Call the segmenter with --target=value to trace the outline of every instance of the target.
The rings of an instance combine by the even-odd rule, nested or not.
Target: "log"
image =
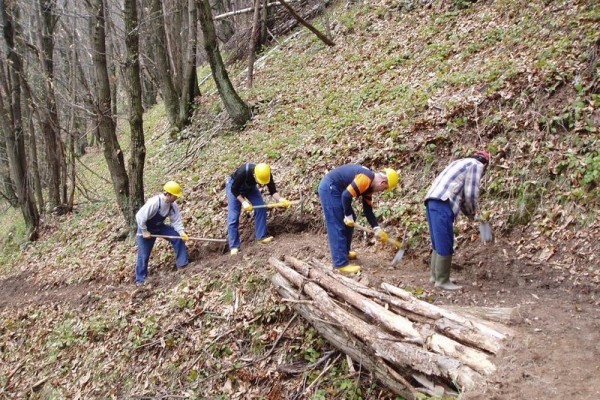
[[[420,344],[425,342],[419,333],[414,327],[411,321],[390,311],[341,284],[337,281],[322,272],[315,269],[311,269],[308,265],[295,258],[287,255],[284,259],[296,268],[295,269],[305,276],[310,278],[334,293],[342,299],[363,312],[371,318],[393,332],[397,332],[403,335],[408,341]]]
[[[417,372],[436,377],[450,386],[454,383],[463,389],[476,387],[483,380],[483,376],[468,366],[453,358],[430,352],[415,345],[399,341],[400,339],[391,334],[368,322],[364,321],[345,310],[332,299],[318,284],[308,280],[297,272],[290,268],[282,262],[272,257],[268,260],[282,276],[314,300],[315,308],[326,314],[350,333],[374,350],[375,354],[400,369],[411,369]]]
[[[396,394],[408,399],[415,399],[414,394],[416,390],[405,385],[392,378],[399,373],[392,369],[389,365],[384,362],[376,362],[374,354],[366,345],[337,326],[337,323],[330,321],[327,315],[320,312],[306,303],[293,303],[292,308],[306,320],[333,346],[344,353],[349,355],[354,361],[362,366],[367,370],[373,373],[377,380]],[[278,293],[285,299],[294,300],[305,300],[292,286],[289,282],[279,274],[275,274],[271,280],[277,289]]]
[[[386,283],[382,283],[381,287],[388,292],[411,304],[412,311],[420,314],[437,321],[443,318],[457,324],[455,325],[445,322],[436,325],[436,329],[441,329],[443,333],[463,343],[475,346],[495,354],[502,348],[504,343],[509,339],[515,335],[509,328],[504,328],[502,332],[498,331],[482,321],[472,318],[467,318],[454,312],[444,309],[440,307],[417,299],[411,294],[401,289]],[[460,326],[462,329],[446,329],[447,326]]]
[[[416,331],[413,325],[405,318],[393,313],[392,311],[361,296],[355,291],[343,285],[339,279],[335,279],[332,271],[329,277],[328,272],[320,268],[312,268],[307,264],[291,256],[286,256],[285,260],[291,264],[300,273],[338,296],[343,300],[348,302],[358,309],[389,330],[403,334],[403,330],[398,330],[396,325],[392,323],[395,317],[403,321],[399,328],[407,328],[404,324],[409,323],[411,331]],[[418,344],[423,344],[423,339],[427,341],[429,349],[436,353],[454,358],[478,372],[488,375],[495,372],[496,368],[490,360],[488,356],[479,350],[465,346],[458,342],[447,337],[438,334],[429,329],[425,328],[419,331],[419,341],[411,340]],[[475,342],[479,341],[486,342],[486,337],[482,338],[478,336],[458,335],[461,331],[452,329],[451,333],[455,333],[455,337],[467,336],[467,338]],[[342,281],[366,293],[366,287],[347,278]]]
[[[445,308],[456,313],[465,314],[489,321],[498,322],[503,324],[512,323],[519,323],[522,319],[519,307],[488,307],[466,306],[447,305]]]

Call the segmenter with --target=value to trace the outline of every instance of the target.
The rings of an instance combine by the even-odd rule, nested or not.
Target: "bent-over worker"
[[[352,200],[362,196],[363,211],[369,224],[375,231],[376,238],[383,242],[388,241],[388,234],[380,228],[372,208],[372,193],[395,189],[398,183],[398,174],[396,170],[388,168],[381,172],[374,172],[359,164],[347,164],[336,168],[327,173],[321,181],[318,190],[326,223],[328,239],[334,268],[343,273],[358,273],[361,266],[350,264],[350,259],[356,259],[356,253],[350,250],[356,215],[352,207]]]
[[[490,161],[490,154],[485,151],[477,151],[472,156],[454,161],[450,164],[437,176],[427,194],[425,201],[426,211],[432,245],[431,265],[431,282],[435,282],[435,287],[445,290],[460,290],[462,286],[457,285],[450,281],[451,262],[454,251],[454,234],[453,230],[454,222],[461,212],[470,219],[474,219],[478,209],[478,200],[481,180]]]
[[[184,268],[188,263],[188,253],[185,243],[189,238],[185,232],[184,227],[176,200],[183,195],[181,187],[176,181],[168,181],[163,188],[163,192],[150,198],[140,209],[136,215],[136,219],[138,227],[137,232],[137,237],[138,253],[136,267],[136,285],[143,285],[148,275],[148,263],[156,238],[152,235],[177,236],[181,239],[167,238],[175,250],[176,256],[176,264],[177,268]],[[171,225],[164,223],[167,217],[169,218]]]
[[[254,211],[255,227],[255,235],[258,242],[262,244],[268,244],[273,240],[273,236],[268,236],[267,231],[267,213],[264,207],[265,203],[257,185],[266,185],[271,196],[285,208],[290,208],[291,202],[280,196],[276,189],[275,183],[272,175],[270,165],[265,163],[253,164],[255,163],[244,163],[227,179],[226,186],[226,191],[228,203],[227,229],[228,235],[228,242],[231,255],[237,255],[241,245],[239,231],[239,221],[241,210],[248,212]],[[262,207],[253,208],[260,205]]]

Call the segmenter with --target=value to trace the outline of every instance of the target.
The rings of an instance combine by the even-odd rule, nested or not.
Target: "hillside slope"
[[[304,208],[271,213],[268,227],[277,240],[271,247],[254,246],[251,218],[242,218],[242,258],[231,259],[219,245],[190,244],[193,263],[185,272],[172,272],[173,254],[163,242],[152,252],[150,286],[138,291],[132,284],[136,250],[134,242],[114,240],[120,219],[111,201],[85,203],[72,215],[46,218],[41,240],[25,248],[17,259],[6,263],[0,293],[0,386],[4,398],[310,398],[395,398],[365,373],[352,372],[345,361],[270,290],[268,257],[287,254],[329,260],[315,187],[326,170],[345,162],[360,162],[375,168],[391,166],[402,172],[398,191],[377,197],[376,211],[391,233],[409,232],[411,246],[400,270],[386,267],[393,252],[357,235],[356,246],[369,283],[390,282],[407,288],[436,303],[518,307],[522,316],[514,326],[520,333],[512,350],[496,360],[502,368],[495,381],[464,398],[597,398],[599,383],[600,271],[597,254],[600,155],[598,147],[599,103],[600,8],[595,1],[556,1],[436,2],[407,11],[396,1],[378,1],[345,9],[340,5],[326,11],[327,18],[314,22],[330,21],[336,47],[327,47],[305,30],[272,49],[256,72],[255,89],[241,93],[255,108],[255,118],[242,132],[230,132],[219,122],[220,104],[208,81],[186,140],[171,144],[155,115],[150,131],[147,187],[157,190],[166,177],[179,180],[187,193],[181,208],[188,231],[197,236],[223,237],[225,216],[224,179],[244,161],[270,161],[280,193],[291,199],[304,198]],[[456,277],[469,287],[459,295],[434,292],[427,282],[428,239],[422,200],[431,180],[449,161],[478,148],[488,148],[494,155],[482,198],[483,207],[491,211],[497,242],[492,246],[481,246],[475,227],[463,220],[458,224]],[[90,186],[107,193],[111,187],[90,175]],[[91,154],[85,162],[98,162],[99,155]],[[232,72],[239,89],[245,84]]]

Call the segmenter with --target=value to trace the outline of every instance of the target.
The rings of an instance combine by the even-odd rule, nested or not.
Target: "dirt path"
[[[389,263],[395,252],[392,248],[382,248],[357,235],[354,248],[359,254],[359,261],[363,266],[363,279],[376,286],[383,281],[403,287],[417,289],[436,304],[518,308],[518,320],[512,324],[516,336],[511,348],[494,359],[499,368],[492,384],[464,397],[470,399],[589,399],[600,398],[600,310],[590,302],[589,296],[562,287],[544,270],[543,266],[519,262],[499,243],[490,248],[483,248],[475,242],[456,254],[453,275],[466,289],[457,293],[434,292],[429,283],[428,254],[409,251],[399,268],[390,268]],[[223,253],[223,248],[213,247],[195,253],[196,260],[182,274],[216,273],[235,264],[241,264],[257,273],[271,274],[267,258],[289,255],[302,259],[316,258],[329,263],[329,253],[324,233],[288,232],[282,228],[276,234],[276,240],[270,245],[249,245],[235,258]],[[132,284],[117,286],[87,283],[43,290],[26,279],[23,273],[0,281],[0,308],[52,302],[84,304],[99,296],[119,296],[136,290]],[[170,287],[181,279],[181,273],[163,270],[155,271],[149,282],[155,286]]]

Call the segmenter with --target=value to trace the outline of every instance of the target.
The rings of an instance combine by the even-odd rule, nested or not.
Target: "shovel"
[[[189,240],[200,241],[217,242],[224,243],[228,240],[224,239],[203,238],[201,237],[191,237],[190,235]],[[183,239],[179,236],[158,235],[151,235],[150,237],[158,238],[171,239]],[[141,234],[137,234],[137,236],[144,236]]]
[[[391,263],[392,267],[396,265],[400,262],[404,255],[406,248],[405,241],[407,232],[405,231],[402,241],[395,239],[390,238],[385,242],[391,244],[397,248],[398,250]],[[373,234],[376,232],[372,229],[355,223],[354,227],[360,230]]]
[[[493,233],[491,227],[491,226],[488,220],[489,218],[489,214],[484,214],[483,216],[476,218],[476,222],[477,220],[479,222],[479,226],[480,236],[484,244],[492,243],[493,239]]]
[[[272,203],[269,203],[262,205],[253,206],[253,209],[262,208],[280,208],[285,206],[284,203],[280,202],[276,202]],[[289,202],[291,203],[289,204],[294,205],[298,204],[301,202],[298,200],[293,200]]]

